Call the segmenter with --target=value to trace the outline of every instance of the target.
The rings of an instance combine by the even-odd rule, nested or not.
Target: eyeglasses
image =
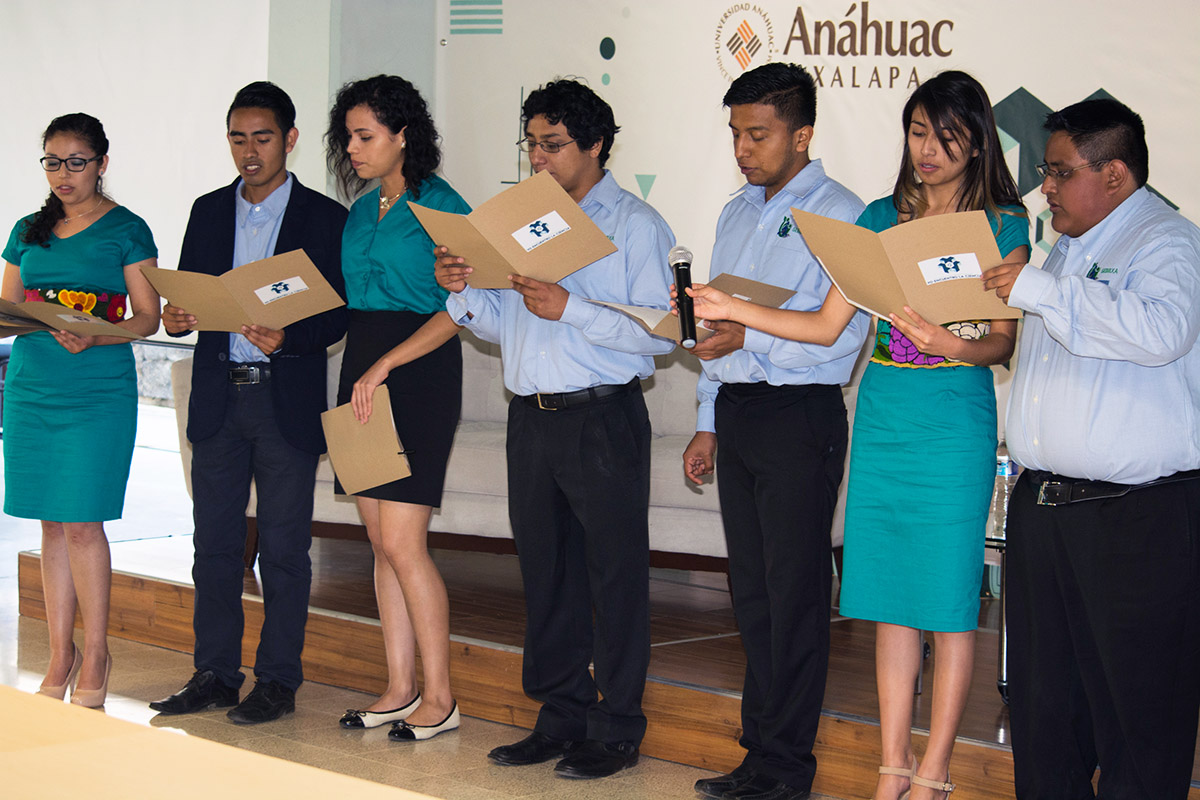
[[[1113,159],[1106,159],[1087,163],[1071,168],[1062,170],[1050,168],[1045,162],[1036,165],[1036,169],[1043,179],[1048,178],[1052,178],[1057,182],[1063,182],[1070,178],[1075,171],[1090,167],[1097,167],[1108,163]]]
[[[517,147],[523,152],[530,153],[536,148],[540,148],[545,154],[554,154],[558,152],[567,145],[575,142],[577,140],[570,140],[558,142],[554,141],[543,141],[537,142],[526,139],[522,139],[516,143]]]
[[[44,170],[48,172],[55,172],[59,170],[62,165],[66,164],[66,169],[70,172],[82,172],[90,162],[102,160],[103,156],[98,156],[87,159],[80,157],[73,157],[64,159],[48,156],[38,159]]]

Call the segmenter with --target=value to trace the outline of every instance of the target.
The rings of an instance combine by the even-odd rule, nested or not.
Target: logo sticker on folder
[[[308,290],[307,285],[298,275],[284,280],[278,281],[253,291],[259,300],[265,305],[280,299]]]
[[[931,285],[947,281],[968,278],[981,278],[981,269],[975,253],[967,253],[955,254],[919,261],[918,266],[927,285]]]
[[[564,233],[569,231],[570,227],[556,210],[551,212],[523,226],[511,234],[518,244],[528,252]]]

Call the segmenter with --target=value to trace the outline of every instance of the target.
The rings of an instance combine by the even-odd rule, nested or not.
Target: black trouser
[[[1023,800],[1076,800],[1095,797],[1090,780],[1099,765],[1099,796],[1109,800],[1182,800],[1187,797],[1196,742],[1200,687],[1200,479],[1137,489],[1122,497],[1054,506],[1037,506],[1031,473],[1025,472],[1016,485],[1008,510],[1006,597],[1008,620],[1008,678],[1017,796]]]
[[[195,586],[194,625],[196,644],[194,661],[196,670],[213,670],[222,684],[241,686],[241,649],[244,623],[241,600],[243,584],[247,508],[251,479],[256,483],[259,562],[265,615],[254,670],[256,677],[295,689],[303,682],[301,663],[311,579],[310,543],[317,456],[297,449],[284,440],[276,421],[269,383],[229,385],[224,422],[215,436],[193,443],[192,478],[195,529],[193,578]]]
[[[524,692],[543,704],[534,729],[563,739],[640,742],[647,727],[641,704],[649,660],[648,528],[650,425],[640,386],[635,383],[627,391],[594,401],[582,407],[553,411],[539,410],[518,396],[510,403],[507,442],[510,517],[523,577],[527,614],[523,677]],[[587,667],[594,660],[594,680]]]
[[[734,608],[747,660],[742,703],[742,746],[748,751],[743,763],[750,768],[800,789],[810,789],[817,768],[812,749],[816,736],[827,676],[832,572],[830,530],[847,447],[846,411],[839,386],[818,385],[777,387],[766,384],[728,384],[721,387],[715,405],[718,486],[727,545]]]

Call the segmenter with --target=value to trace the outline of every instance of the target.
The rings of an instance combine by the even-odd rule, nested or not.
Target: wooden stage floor
[[[648,754],[714,769],[736,765],[737,706],[745,663],[723,573],[654,569],[651,578],[652,655],[646,708],[652,724],[644,748]],[[519,692],[519,652],[524,635],[523,596],[516,556],[453,550],[432,551],[449,591],[456,666],[454,679],[465,713],[531,727],[535,710]],[[366,542],[317,537],[312,545],[313,579],[306,670],[311,679],[372,691],[381,689],[381,651],[360,658],[346,652],[354,642],[336,639],[357,629],[360,642],[377,630],[370,547]],[[819,746],[819,791],[841,797],[869,796],[878,759],[878,717],[873,666],[874,624],[838,617],[834,611],[830,665]],[[190,652],[191,537],[176,536],[112,544],[114,571],[129,577],[114,581],[113,633]],[[972,798],[1011,798],[1011,752],[1008,746],[1008,712],[997,690],[998,602],[983,600],[977,637],[975,676],[951,772]],[[21,613],[43,617],[34,555],[21,554]],[[913,725],[918,734],[928,730],[931,694],[929,673],[937,652],[925,663],[926,692],[916,698]],[[151,582],[168,586],[166,604],[179,607],[168,614],[160,595],[157,616],[146,621],[146,599],[132,599]],[[245,651],[252,661],[258,614],[248,606]],[[260,595],[256,573],[246,573],[246,595]],[[1189,798],[1200,800],[1200,758]],[[354,665],[321,666],[320,653]],[[670,718],[680,729],[652,734]],[[727,729],[714,741],[703,728]],[[679,705],[699,709],[699,717],[689,718]],[[468,699],[473,686],[486,696]],[[467,665],[474,662],[480,673],[472,674]],[[313,622],[328,613],[330,623]]]

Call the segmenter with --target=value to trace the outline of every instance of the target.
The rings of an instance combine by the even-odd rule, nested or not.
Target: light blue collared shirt
[[[746,185],[724,208],[718,222],[709,279],[724,272],[797,292],[782,308],[810,312],[821,308],[832,282],[804,242],[791,217],[791,207],[854,224],[865,207],[860,199],[839,183],[827,177],[819,159],[813,160],[767,203],[763,186]],[[792,341],[747,328],[743,348],[718,359],[700,362],[703,372],[697,384],[698,407],[696,430],[714,432],[714,402],[721,383],[768,383],[772,385],[843,384],[848,381],[869,327],[869,315],[858,311],[833,345],[825,346]]]
[[[1027,265],[1014,284],[1008,303],[1026,311],[1007,419],[1006,445],[1018,464],[1075,478],[1136,484],[1200,466],[1200,347],[1200,229],[1142,187],[1080,238],[1060,237],[1041,271]]]
[[[273,254],[294,181],[289,172],[287,179],[261,203],[253,204],[243,197],[244,180],[239,182],[235,190],[235,203],[236,219],[232,268],[236,268],[268,257]],[[262,362],[269,361],[269,357],[240,334],[230,333],[230,361],[234,363]]]
[[[511,289],[472,289],[450,294],[445,304],[451,318],[485,340],[500,343],[506,389],[518,395],[572,391],[605,384],[622,384],[654,373],[653,355],[671,352],[675,341],[655,337],[624,313],[586,301],[597,300],[664,309],[668,307],[670,282],[667,255],[675,240],[669,226],[653,208],[620,186],[606,169],[603,179],[591,188],[579,206],[617,247],[617,251],[564,278],[558,283],[571,293],[560,321],[540,319],[525,308],[522,295]]]

